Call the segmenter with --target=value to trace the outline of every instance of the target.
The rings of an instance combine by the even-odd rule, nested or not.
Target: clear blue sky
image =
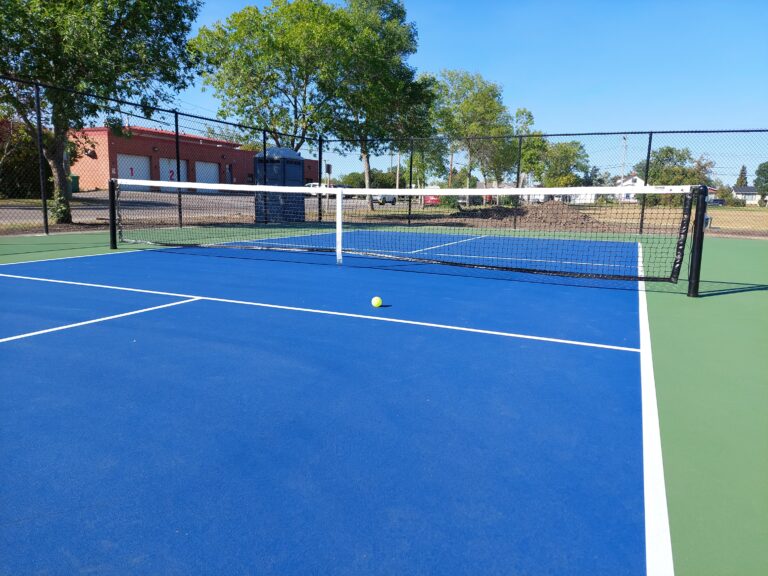
[[[546,132],[685,129],[768,128],[768,0],[580,0],[470,0],[405,0],[409,20],[415,22],[419,33],[419,49],[410,62],[421,72],[435,73],[447,68],[474,71],[503,86],[505,103],[512,111],[523,106],[534,112],[537,128]],[[196,25],[210,25],[249,4],[266,4],[239,0],[206,1]],[[180,109],[213,116],[218,106],[211,92],[193,88],[180,97]]]

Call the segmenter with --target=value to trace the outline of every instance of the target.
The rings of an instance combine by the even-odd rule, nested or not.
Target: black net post
[[[323,211],[322,202],[322,187],[324,170],[323,161],[323,147],[324,141],[322,135],[318,139],[318,188],[317,192],[318,206],[318,221],[322,222]]]
[[[179,120],[179,115],[178,111],[174,111],[174,122],[175,128],[174,132],[175,136],[176,175],[176,180],[181,181],[181,170],[180,147]],[[183,226],[182,192],[182,191],[179,187],[177,190],[177,200],[178,222],[179,227]]]
[[[49,231],[46,191],[45,162],[43,150],[43,136],[40,91],[40,86],[36,83],[34,87],[36,120],[37,143],[39,166],[39,181],[41,201],[44,234],[48,235]]]
[[[522,147],[523,137],[518,135],[518,143],[517,166],[517,170],[516,187],[519,188],[521,187],[521,179],[522,175],[521,171],[522,159]]]
[[[705,219],[707,202],[708,188],[705,184],[697,188],[696,195],[696,206],[694,228],[689,276],[688,291],[687,295],[690,297],[699,297],[699,291],[700,277],[705,227]]]
[[[650,165],[652,149],[653,136],[653,132],[649,132],[645,167],[644,182],[644,186],[649,185],[650,175]],[[641,207],[639,223],[639,234],[644,234],[644,226],[646,202],[647,199],[644,193],[641,198]]]
[[[116,205],[116,183],[114,179],[110,179],[108,188],[109,190],[109,235],[110,249],[117,249],[117,223],[116,212],[117,214]]]
[[[409,176],[408,183],[409,193],[407,197],[408,201],[408,225],[412,224],[411,223],[412,211],[412,200],[413,178],[413,164],[414,146],[414,142],[412,138],[410,142],[409,165]]]

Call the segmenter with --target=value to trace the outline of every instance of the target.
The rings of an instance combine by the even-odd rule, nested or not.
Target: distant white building
[[[733,188],[733,194],[735,198],[739,199],[744,200],[747,205],[758,205],[760,194],[754,186],[737,186]]]
[[[624,187],[628,188],[641,187],[645,186],[645,181],[635,173],[625,176],[616,178],[615,183],[616,187]],[[618,194],[616,199],[621,202],[636,202],[635,194],[641,192],[629,192]]]

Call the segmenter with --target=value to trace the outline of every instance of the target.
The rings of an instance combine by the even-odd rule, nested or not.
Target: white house
[[[758,205],[760,194],[754,186],[735,186],[733,189],[733,194],[735,198],[739,199],[744,200],[747,205]]]
[[[615,182],[615,186],[628,188],[641,187],[645,186],[645,181],[633,172],[632,174],[617,178]],[[636,202],[635,194],[640,192],[629,191],[617,195],[617,199],[621,202]]]

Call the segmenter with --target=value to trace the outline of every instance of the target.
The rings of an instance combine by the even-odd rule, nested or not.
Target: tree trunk
[[[472,168],[472,163],[471,150],[469,146],[467,148],[467,171],[466,188],[470,188],[470,183]]]
[[[451,149],[450,156],[449,164],[448,185],[449,190],[452,186],[452,179],[454,155],[453,151]]]
[[[395,188],[398,189],[400,188],[400,179],[401,157],[401,153],[398,149],[397,158],[396,179],[395,184]]]
[[[370,173],[370,158],[368,152],[366,143],[363,141],[361,144],[361,157],[363,164],[364,182],[366,190],[371,188]],[[367,199],[370,211],[374,209],[373,198],[371,194],[367,194]]]
[[[67,224],[72,223],[71,206],[71,191],[68,185],[69,173],[69,160],[67,154],[68,139],[66,130],[55,128],[52,141],[43,150],[45,158],[51,169],[54,185],[52,202],[50,204],[50,213],[54,223]]]

